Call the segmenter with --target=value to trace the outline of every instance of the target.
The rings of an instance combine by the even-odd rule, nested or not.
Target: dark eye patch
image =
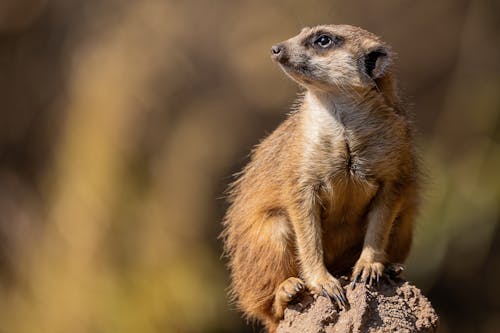
[[[334,35],[328,32],[319,31],[315,33],[310,37],[310,44],[315,47],[319,49],[328,49],[337,46],[341,44],[343,40],[342,37]]]
[[[322,34],[324,35],[321,35],[317,38],[315,39],[314,44],[319,46],[323,48],[326,48],[332,45],[333,43],[333,39],[328,35]]]

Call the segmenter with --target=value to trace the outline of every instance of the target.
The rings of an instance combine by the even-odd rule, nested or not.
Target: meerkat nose
[[[277,54],[281,53],[282,49],[282,45],[273,45],[271,49],[272,54],[275,55],[279,55]]]
[[[280,61],[283,56],[284,51],[283,53],[284,46],[281,44],[276,44],[278,45],[273,45],[271,48],[271,56],[273,59],[274,60]]]

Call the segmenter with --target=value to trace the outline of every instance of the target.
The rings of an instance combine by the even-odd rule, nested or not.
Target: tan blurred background
[[[296,34],[302,26],[323,23],[347,23],[363,27],[382,36],[399,54],[399,76],[409,105],[416,114],[421,152],[427,178],[425,201],[407,276],[426,292],[442,318],[442,332],[500,332],[500,47],[500,4],[495,0],[387,1],[284,1],[52,0],[0,0],[0,333],[133,332],[259,332],[259,326],[247,326],[227,303],[225,293],[228,279],[217,238],[226,204],[221,197],[233,173],[241,169],[252,146],[282,121],[298,90],[269,59],[269,46]]]

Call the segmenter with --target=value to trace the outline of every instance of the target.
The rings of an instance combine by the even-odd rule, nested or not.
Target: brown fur
[[[255,148],[250,162],[230,188],[230,206],[225,217],[223,237],[232,277],[232,297],[247,317],[261,320],[270,332],[274,331],[286,305],[304,286],[314,293],[327,294],[342,305],[344,291],[333,275],[353,270],[353,277],[360,276],[363,281],[376,280],[387,263],[403,263],[408,254],[412,237],[412,227],[417,208],[418,174],[412,140],[411,122],[400,104],[391,70],[393,55],[390,48],[374,35],[357,27],[332,25],[303,29],[300,34],[280,44],[282,52],[274,57],[290,77],[306,88],[299,107],[268,137]],[[323,49],[315,42],[320,34],[337,37],[335,45]],[[371,72],[365,57],[375,50],[379,52]]]

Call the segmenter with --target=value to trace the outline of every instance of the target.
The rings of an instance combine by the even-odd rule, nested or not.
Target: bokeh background
[[[424,203],[407,275],[431,299],[441,317],[442,333],[493,332],[500,331],[500,43],[500,2],[492,0],[390,1],[219,0],[215,1],[123,0],[0,0],[0,333],[133,332],[259,332],[259,325],[247,325],[225,300],[228,278],[218,237],[225,208],[224,188],[248,160],[249,149],[270,132],[283,120],[299,89],[269,60],[269,46],[296,34],[302,26],[323,23],[346,23],[360,26],[378,34],[398,52],[398,75],[409,106],[415,114],[419,131],[419,144],[426,175]]]

